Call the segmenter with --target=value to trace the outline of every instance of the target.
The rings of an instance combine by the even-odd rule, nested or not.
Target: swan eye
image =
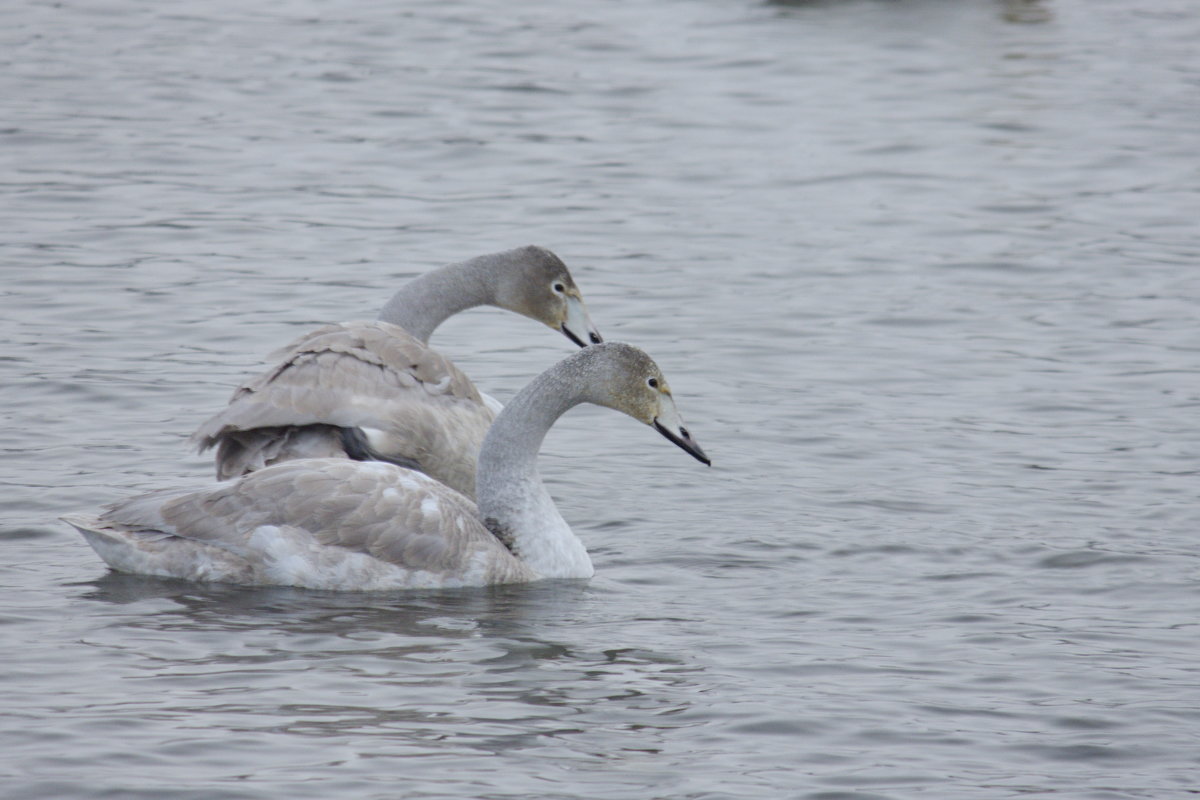
[[[563,283],[559,282],[555,282],[552,286],[553,291],[558,294],[561,294],[565,293],[565,287]]]
[[[657,389],[659,385],[657,378],[651,377],[647,379],[647,383],[649,387]]]

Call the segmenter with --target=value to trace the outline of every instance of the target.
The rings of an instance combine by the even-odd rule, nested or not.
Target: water
[[[1200,781],[1198,424],[1200,10],[1185,0],[933,0],[505,2],[161,3],[16,0],[0,8],[0,108],[3,556],[0,560],[0,780],[5,798],[807,798],[1161,798],[1193,796]],[[549,245],[571,264],[604,335],[641,344],[659,360],[714,467],[706,470],[647,429],[602,409],[572,411],[548,437],[541,464],[562,511],[594,553],[593,581],[438,594],[354,595],[199,585],[115,575],[55,516],[210,473],[184,440],[264,354],[321,321],[370,317],[403,279],[441,263],[526,243]],[[449,321],[434,342],[501,400],[571,348],[532,323],[481,309]]]

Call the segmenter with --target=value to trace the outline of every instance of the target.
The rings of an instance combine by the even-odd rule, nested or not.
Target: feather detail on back
[[[470,380],[450,361],[397,326],[378,321],[334,324],[315,330],[274,354],[277,365],[237,388],[228,407],[205,423],[191,438],[201,451],[218,445],[217,472],[220,479],[232,478],[274,463],[300,458],[330,456],[348,457],[340,429],[359,429],[379,458],[412,464],[451,487],[472,497],[477,453],[494,415]]]
[[[162,491],[111,506],[97,518],[77,516],[63,518],[82,532],[107,562],[118,570],[199,580],[217,580],[253,585],[287,585],[318,589],[345,590],[469,586],[532,580],[535,575],[479,522],[474,502],[421,473],[382,463],[324,459],[289,462],[264,469],[235,482],[196,492]]]

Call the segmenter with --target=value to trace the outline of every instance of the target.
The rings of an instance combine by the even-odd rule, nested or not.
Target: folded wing
[[[196,492],[162,491],[111,506],[98,518],[73,517],[66,519],[85,535],[104,559],[118,570],[198,580],[227,581],[255,585],[284,585],[333,590],[463,586],[530,580],[531,573],[478,520],[474,502],[420,473],[378,462],[321,459],[292,461],[261,470],[235,482]]]
[[[217,446],[217,478],[226,479],[290,459],[331,456],[390,461],[421,470],[467,495],[473,495],[475,462],[480,444],[495,415],[468,378],[447,359],[399,327],[381,322],[331,324],[312,332],[272,356],[278,364],[236,389],[228,407],[205,423],[192,438],[201,451]]]

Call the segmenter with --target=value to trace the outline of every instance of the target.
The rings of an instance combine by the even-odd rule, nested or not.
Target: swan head
[[[500,277],[495,288],[496,305],[534,319],[563,334],[580,347],[601,343],[603,339],[592,322],[582,296],[565,263],[549,250],[532,245],[512,251],[511,268]]]
[[[609,342],[581,353],[576,357],[593,359],[603,363],[590,401],[618,410],[654,428],[666,438],[706,465],[712,465],[710,460],[685,426],[676,406],[669,384],[656,363],[645,352],[634,346],[617,342]]]

